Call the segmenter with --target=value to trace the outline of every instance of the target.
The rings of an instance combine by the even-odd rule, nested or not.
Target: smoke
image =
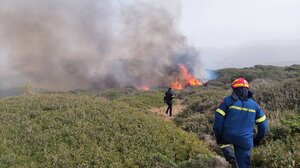
[[[177,27],[180,16],[181,6],[179,1],[168,0],[162,3],[158,1],[135,0],[121,3],[117,1],[113,2],[109,0],[65,0],[61,1],[55,0],[9,0],[0,0],[0,56],[2,64],[5,64],[5,70],[0,72],[1,85],[16,85],[22,82],[29,82],[36,87],[57,90],[68,90],[82,88],[95,88],[116,87],[132,85],[137,87],[141,85],[156,86],[168,86],[173,76],[178,70],[177,63],[185,63],[191,72],[198,65],[199,53],[187,44],[185,38],[180,32]]]

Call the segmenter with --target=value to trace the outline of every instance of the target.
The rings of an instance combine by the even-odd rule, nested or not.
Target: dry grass
[[[174,116],[175,116],[180,113],[182,112],[185,107],[184,105],[183,107],[183,105],[179,103],[174,105],[173,104],[172,117],[169,117],[169,115],[165,113],[166,109],[167,109],[167,105],[163,107],[157,108],[158,107],[154,107],[147,110],[165,119],[166,120],[170,120],[174,118]]]

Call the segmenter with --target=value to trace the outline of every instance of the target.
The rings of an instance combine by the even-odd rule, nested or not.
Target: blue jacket
[[[216,111],[215,115],[215,119],[213,128],[217,141],[223,144],[233,144],[245,148],[253,148],[254,144],[253,141],[260,142],[261,139],[266,135],[268,127],[268,123],[266,117],[264,113],[259,106],[254,100],[250,98],[244,101],[240,100],[241,99],[236,99],[232,96],[227,96],[223,101]],[[254,140],[254,126],[255,122],[258,126],[258,132]]]

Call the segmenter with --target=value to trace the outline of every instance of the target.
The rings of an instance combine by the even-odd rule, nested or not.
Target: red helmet
[[[236,88],[243,87],[249,88],[249,84],[245,79],[241,77],[242,78],[239,78],[233,81],[231,85],[232,88]]]

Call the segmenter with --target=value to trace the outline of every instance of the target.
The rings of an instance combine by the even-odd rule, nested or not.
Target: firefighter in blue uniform
[[[215,119],[213,127],[217,142],[221,147],[227,161],[231,163],[236,163],[239,168],[247,168],[251,167],[250,153],[252,148],[259,145],[264,136],[266,135],[268,127],[268,123],[266,117],[264,113],[257,103],[252,99],[252,92],[249,91],[249,85],[247,81],[242,78],[237,78],[231,85],[233,92],[231,96],[224,98],[221,104],[217,109],[215,115]],[[254,124],[257,124],[258,130],[257,134],[254,138]],[[229,144],[232,144],[234,148],[234,155],[229,146]]]

